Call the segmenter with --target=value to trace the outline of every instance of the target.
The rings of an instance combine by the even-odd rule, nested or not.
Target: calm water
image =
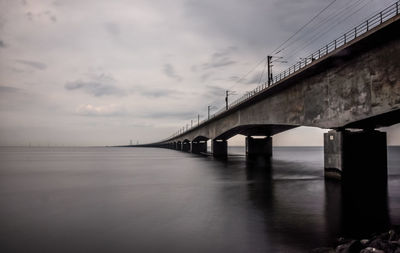
[[[360,236],[367,231],[377,229],[383,223],[400,224],[400,148],[389,148],[389,171],[388,192],[372,199],[362,198],[364,203],[343,200],[340,193],[340,186],[333,182],[325,182],[323,176],[323,148],[275,148],[272,163],[247,163],[244,156],[231,156],[227,162],[166,149],[140,148],[0,148],[0,252],[306,252],[312,248],[331,245],[337,236],[344,235]],[[229,153],[242,153],[242,148],[232,148]]]

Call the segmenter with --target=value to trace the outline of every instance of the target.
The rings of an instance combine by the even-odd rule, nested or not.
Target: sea
[[[308,252],[313,248],[333,246],[339,237],[363,238],[374,232],[380,232],[394,225],[400,225],[400,147],[388,147],[388,179],[386,189],[376,196],[369,196],[371,191],[357,191],[361,196],[348,197],[341,190],[341,182],[324,179],[323,147],[274,147],[272,160],[247,161],[242,147],[230,147],[227,160],[166,149],[156,148],[79,147],[0,147],[0,252],[203,252]],[[374,191],[381,186],[371,183],[370,188]]]

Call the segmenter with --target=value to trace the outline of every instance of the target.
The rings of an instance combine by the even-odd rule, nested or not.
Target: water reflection
[[[245,177],[248,182],[247,187],[248,197],[254,207],[262,211],[264,215],[264,221],[266,233],[270,239],[273,238],[274,244],[279,245],[289,252],[301,249],[307,250],[314,247],[334,245],[338,237],[361,238],[369,237],[372,233],[387,230],[390,225],[387,184],[386,181],[377,181],[374,177],[359,176],[356,181],[348,180],[341,181],[333,180],[325,180],[320,177],[305,177],[301,175],[297,178],[292,176],[284,177],[280,171],[279,177],[274,177],[277,173],[277,169],[284,167],[289,168],[303,167],[304,163],[296,166],[296,162],[288,162],[276,160],[259,158],[242,162],[245,172]],[[237,159],[223,161],[225,168],[232,168],[240,165]]]
[[[382,228],[392,220],[400,220],[398,205],[400,193],[398,186],[399,166],[391,175],[389,182],[390,201],[388,205],[386,188],[381,188],[375,181],[365,183],[363,188],[357,182],[343,188],[340,183],[325,181],[323,175],[323,154],[321,148],[291,148],[274,150],[274,157],[270,160],[246,160],[244,156],[233,156],[224,161],[177,151],[158,149],[122,149],[86,148],[60,149],[18,149],[14,150],[0,149],[0,225],[0,238],[7,238],[0,246],[0,252],[256,252],[307,252],[313,248],[332,245],[337,237],[359,235],[363,232]],[[399,157],[399,151],[392,156]],[[392,214],[389,219],[389,206]]]
[[[361,174],[357,177],[345,178],[341,182],[333,180],[326,180],[325,185],[327,222],[329,229],[334,234],[338,234],[345,237],[358,238],[368,237],[373,233],[387,230],[390,226],[387,180],[378,180],[372,176],[365,176],[365,174]],[[371,168],[364,168],[369,170]]]

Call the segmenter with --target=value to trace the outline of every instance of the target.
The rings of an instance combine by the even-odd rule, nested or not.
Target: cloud
[[[77,114],[85,116],[119,116],[125,114],[125,111],[121,106],[113,104],[106,105],[100,106],[96,106],[89,104],[82,104],[77,107],[75,111]]]
[[[156,90],[148,91],[144,91],[140,92],[141,95],[149,97],[155,97],[155,98],[168,96],[173,93],[176,93],[172,90],[162,90],[158,89]]]
[[[20,89],[14,87],[6,86],[1,86],[0,84],[0,93],[19,93],[20,91]]]
[[[211,56],[211,60],[209,62],[205,63],[202,65],[203,69],[210,69],[223,67],[231,65],[236,64],[236,61],[232,60],[229,56],[232,52],[236,50],[236,48],[234,47],[230,47],[220,52],[216,52]]]
[[[39,13],[34,13],[30,11],[27,11],[25,14],[28,20],[33,21],[37,19],[45,18],[52,22],[52,23],[56,23],[57,22],[57,18],[51,11],[47,10],[46,11],[38,12]]]
[[[159,111],[157,112],[150,112],[146,113],[145,117],[148,118],[154,118],[159,119],[163,118],[164,119],[166,118],[171,119],[175,119],[186,120],[193,119],[196,117],[195,113],[192,112],[194,111],[186,111],[182,112],[170,111],[162,111],[164,112]]]
[[[252,75],[250,79],[244,79],[240,82],[242,83],[249,84],[258,84],[260,83],[260,79],[261,77],[261,82],[265,82],[268,74],[267,74],[265,70],[264,72],[258,72]]]
[[[165,64],[163,69],[165,74],[166,75],[171,78],[175,79],[180,82],[181,80],[182,82],[182,77],[177,74],[176,73],[174,67],[170,64]]]
[[[113,85],[103,83],[94,81],[82,81],[78,80],[73,82],[69,82],[65,84],[65,89],[70,90],[76,90],[81,89],[85,91],[85,92],[95,96],[98,97],[106,95],[121,95],[124,93],[120,89]]]
[[[115,85],[115,81],[112,77],[101,74],[100,76],[96,76],[91,79],[93,80],[85,81],[78,80],[71,82],[67,82],[64,86],[66,90],[82,90],[87,93],[97,97],[111,95],[123,96],[126,92]]]
[[[207,94],[208,96],[219,97],[224,97],[225,95],[226,89],[216,86],[213,86],[209,85],[207,87]]]
[[[0,48],[5,48],[6,46],[3,40],[0,40]]]
[[[16,60],[16,62],[24,65],[32,67],[39,70],[43,70],[47,68],[46,64],[45,64],[41,62],[34,61],[22,60]]]
[[[114,23],[105,23],[104,28],[105,26],[106,31],[110,34],[114,36],[118,36],[120,33],[120,29],[118,25]]]

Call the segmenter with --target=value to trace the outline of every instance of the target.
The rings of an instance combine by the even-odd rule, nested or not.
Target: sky
[[[0,145],[46,145],[57,146],[118,145],[132,142],[147,143],[163,139],[197,118],[198,113],[203,120],[207,115],[207,105],[213,105],[215,111],[223,107],[225,89],[235,90],[238,95],[229,98],[233,100],[265,80],[262,64],[249,73],[258,61],[273,51],[333,0],[144,0],[0,0]],[[280,55],[288,63],[275,63],[272,72],[279,72],[310,52],[316,50],[395,1],[391,0],[336,0],[330,7],[285,45]],[[322,134],[325,130],[314,128],[302,127],[277,135],[274,139],[275,145],[322,145]],[[383,131],[388,131],[388,143],[400,145],[400,126],[396,125]],[[241,144],[243,139],[234,137],[232,144]]]

